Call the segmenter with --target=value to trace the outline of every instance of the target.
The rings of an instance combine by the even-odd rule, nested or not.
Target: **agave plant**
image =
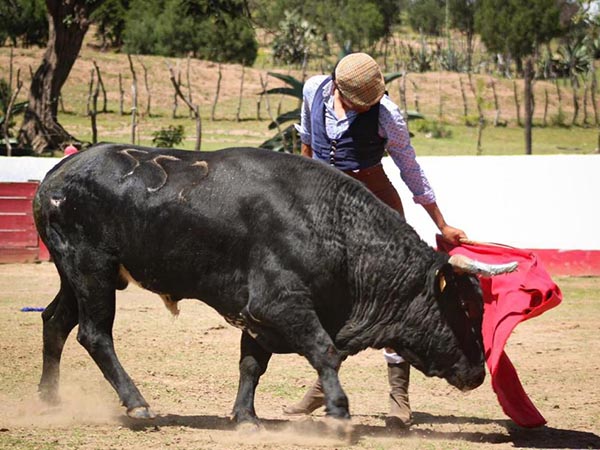
[[[301,116],[301,106],[291,111],[282,114],[269,124],[269,129],[278,129],[277,134],[260,145],[260,147],[280,152],[299,153],[301,143],[300,138],[295,128],[294,124],[300,122]],[[292,76],[269,72],[268,74],[285,82],[288,86],[269,89],[263,92],[263,94],[278,94],[287,95],[297,99],[300,106],[303,98],[303,89],[304,83]],[[384,74],[385,85],[403,75],[399,72]],[[408,112],[408,119],[424,118],[421,114],[413,112]],[[294,122],[282,128],[281,125],[291,121]]]
[[[591,56],[588,48],[583,41],[578,42],[569,42],[559,47],[558,52],[559,55],[558,62],[564,69],[562,70],[572,76],[576,76],[580,74],[588,72],[593,57]]]

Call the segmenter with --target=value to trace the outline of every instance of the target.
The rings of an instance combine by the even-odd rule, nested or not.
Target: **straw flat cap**
[[[372,57],[365,53],[353,53],[342,58],[337,65],[335,72],[335,81],[336,85],[343,97],[354,105],[362,107],[369,107],[378,103],[385,93],[385,85],[383,75],[377,63]]]

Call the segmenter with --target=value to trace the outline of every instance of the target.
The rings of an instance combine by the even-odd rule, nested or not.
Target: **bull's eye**
[[[460,298],[459,302],[461,309],[466,310],[464,311],[468,311],[470,310],[470,306],[468,302],[464,298]]]
[[[473,310],[474,310],[468,302],[461,298],[460,302],[460,306],[461,308],[464,312],[467,317],[467,318],[471,319],[475,318],[473,316]]]

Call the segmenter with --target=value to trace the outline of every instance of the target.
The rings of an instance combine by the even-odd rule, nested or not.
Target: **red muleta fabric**
[[[531,428],[544,425],[546,421],[525,392],[514,367],[504,350],[505,345],[513,329],[521,322],[537,316],[559,304],[562,299],[562,293],[541,264],[534,253],[498,244],[462,244],[457,246],[447,243],[438,235],[437,244],[439,250],[452,254],[459,254],[488,263],[499,264],[516,261],[520,264],[515,272],[489,278],[479,277],[484,297],[484,310],[482,328],[485,355],[488,368],[490,372],[492,387],[505,414],[520,426]]]

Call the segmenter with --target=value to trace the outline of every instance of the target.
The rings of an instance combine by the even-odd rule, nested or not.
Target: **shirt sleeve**
[[[402,179],[412,193],[414,202],[418,204],[430,204],[436,201],[435,194],[421,167],[416,160],[416,153],[410,142],[410,136],[404,118],[397,105],[386,95],[382,99],[380,103],[379,123],[380,133],[387,141],[386,146],[387,151],[398,168]]]
[[[311,107],[316,91],[325,79],[327,75],[318,75],[310,78],[305,82],[303,89],[303,99],[300,117],[301,121],[299,125],[294,125],[299,134],[303,144],[310,145],[311,143]]]

